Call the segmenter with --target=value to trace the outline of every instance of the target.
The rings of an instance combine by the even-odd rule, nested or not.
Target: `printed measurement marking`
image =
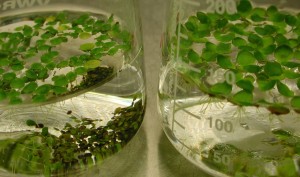
[[[195,151],[190,147],[185,144],[185,143],[178,139],[177,138],[177,142],[178,142],[185,148],[193,152]]]
[[[0,9],[5,10],[13,9],[18,8],[33,7],[31,6],[38,5],[45,5],[49,4],[50,0],[10,0],[6,1],[2,2],[4,3],[0,3]]]
[[[215,119],[215,120],[211,117],[209,117],[208,120],[209,120],[209,124],[210,128],[214,128],[219,131],[224,131],[228,133],[232,133],[233,131],[233,123],[230,121],[224,121],[220,119]]]
[[[177,88],[182,91],[186,93],[188,91],[186,89],[178,85],[177,84]]]
[[[208,70],[209,76],[210,77],[215,80],[218,79],[219,76],[224,76],[225,81],[230,85],[231,85],[235,84],[236,80],[236,77],[234,72],[232,71],[227,71],[224,75],[224,71],[220,70],[216,70],[215,72],[212,68]]]
[[[180,56],[179,60],[180,58],[179,62],[177,62],[175,66],[177,67],[175,68],[182,68],[182,67],[198,73],[201,73],[201,69],[200,71],[199,68],[196,68],[187,64],[187,63],[182,62],[182,58]]]
[[[195,119],[201,120],[201,117],[197,116],[197,115],[192,113],[189,111],[185,109],[180,109],[183,111],[188,114],[194,118],[197,118]]]
[[[175,119],[173,120],[174,122],[175,123],[183,129],[185,130],[185,126],[183,125]]]
[[[236,7],[236,2],[233,0],[206,0],[206,4],[208,5],[207,11],[210,12],[214,13],[215,12],[219,14],[224,14],[226,11],[229,14],[233,14],[237,12]]]
[[[197,114],[192,113],[189,111],[183,108],[182,109],[179,109],[185,112],[193,117],[197,118],[197,119],[201,120],[201,117],[196,115]],[[180,108],[181,106],[181,105],[175,102],[175,105],[179,107]]]
[[[197,6],[201,6],[201,3],[194,0],[184,0],[183,2],[190,5]]]
[[[225,79],[227,83],[231,85],[235,84],[236,80],[236,77],[234,72],[233,71],[229,71],[225,73]]]
[[[213,161],[220,164],[225,164],[223,165],[229,166],[231,162],[230,156],[225,154],[223,154],[220,152],[214,152],[213,155]]]

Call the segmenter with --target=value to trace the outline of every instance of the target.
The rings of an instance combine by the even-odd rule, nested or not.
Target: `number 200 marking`
[[[206,2],[208,5],[207,11],[210,12],[215,12],[219,14],[224,14],[226,11],[228,14],[232,14],[236,13],[236,4],[235,0],[206,0]]]

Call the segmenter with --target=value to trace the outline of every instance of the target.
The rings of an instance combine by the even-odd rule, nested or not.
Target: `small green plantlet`
[[[93,43],[84,43],[86,44],[82,44],[80,47],[80,50],[84,51],[88,51],[92,50],[95,46],[95,44]]]

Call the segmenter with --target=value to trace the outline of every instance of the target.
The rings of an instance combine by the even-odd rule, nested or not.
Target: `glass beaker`
[[[90,167],[95,166],[105,158],[121,150],[137,132],[142,122],[145,108],[145,93],[143,73],[143,51],[140,30],[139,16],[137,12],[135,0],[20,0],[2,0],[0,4],[0,106],[1,113],[0,118],[0,176],[81,176]]]
[[[159,87],[159,105],[164,131],[172,143],[180,153],[211,175],[225,177],[230,176],[239,177],[300,176],[300,90],[300,39],[300,2],[293,0],[269,0],[265,1],[249,0],[173,0],[169,10],[166,28],[162,43],[162,53],[163,59]]]

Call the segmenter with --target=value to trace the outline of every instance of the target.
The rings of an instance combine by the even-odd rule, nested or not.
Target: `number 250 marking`
[[[215,12],[219,14],[224,14],[226,11],[228,14],[232,14],[236,13],[236,4],[235,0],[206,0],[206,2],[208,5],[207,11],[212,13]]]

